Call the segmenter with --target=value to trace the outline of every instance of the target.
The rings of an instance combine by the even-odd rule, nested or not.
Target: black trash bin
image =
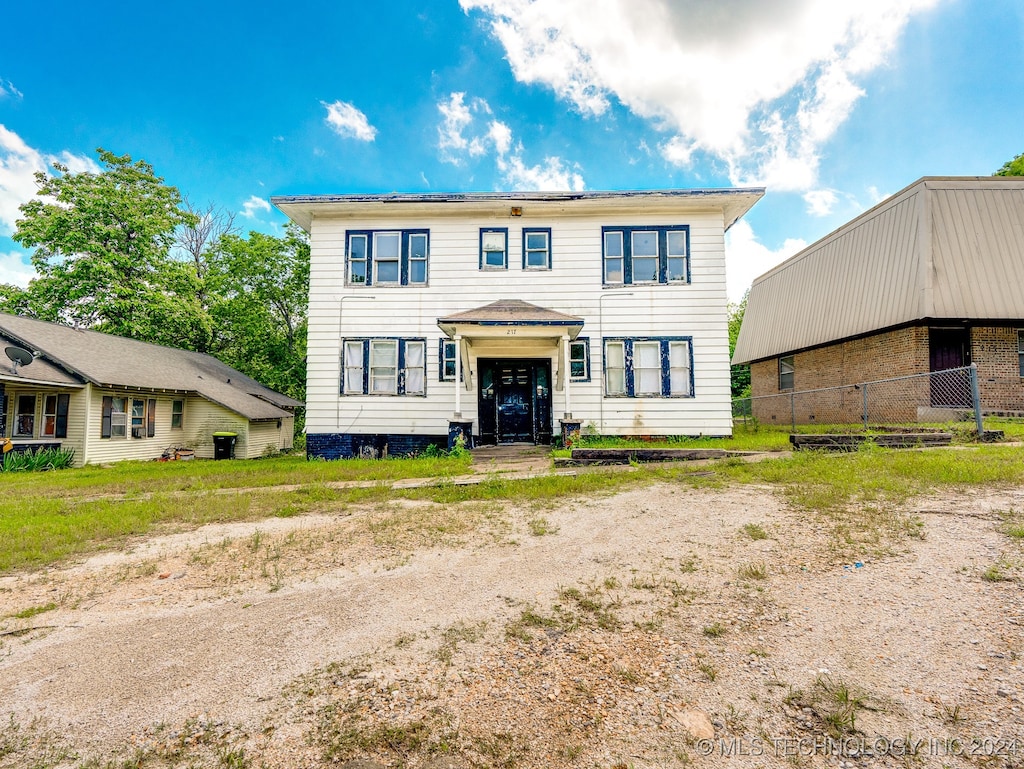
[[[214,450],[214,460],[234,459],[235,446],[237,437],[237,433],[231,432],[213,432]]]

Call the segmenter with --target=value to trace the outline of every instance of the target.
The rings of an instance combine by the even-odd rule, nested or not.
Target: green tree
[[[211,352],[226,362],[274,389],[300,399],[304,399],[305,377],[306,320],[309,286],[309,246],[304,231],[290,224],[283,238],[252,231],[246,239],[231,233],[223,234],[210,253],[206,279],[211,302],[210,310],[215,330]]]
[[[1024,153],[1016,155],[1012,160],[1007,161],[1001,168],[993,174],[997,176],[1024,176]]]
[[[165,184],[148,163],[101,149],[97,150],[103,171],[71,173],[62,163],[53,164],[54,175],[37,172],[38,197],[20,206],[23,217],[17,221],[14,240],[35,250],[31,260],[39,276],[31,282],[20,309],[46,320],[83,325],[101,331],[163,344],[192,347],[194,339],[210,335],[209,319],[197,299],[197,275],[188,265],[169,256],[177,228],[194,224],[194,215],[180,208],[182,200],[177,188]]]
[[[738,304],[729,304],[728,313],[729,354],[731,361],[747,304],[749,293],[749,289]],[[743,365],[731,365],[731,391],[732,397],[750,397],[750,367],[747,363]]]

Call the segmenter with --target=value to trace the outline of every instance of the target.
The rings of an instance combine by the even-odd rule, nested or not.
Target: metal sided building
[[[327,458],[410,453],[460,434],[473,444],[517,442],[544,444],[578,428],[607,435],[731,435],[724,234],[763,194],[763,189],[697,189],[629,192],[410,194],[274,197],[271,202],[311,235],[311,255],[306,432],[308,455]]]
[[[753,281],[733,361],[751,364],[752,395],[763,396],[918,375],[976,365],[982,408],[988,412],[1024,414],[1024,177],[923,177]],[[923,394],[916,413],[899,417],[932,422],[941,411],[965,405],[922,379]],[[755,403],[755,416],[763,420],[790,421],[789,406],[780,398]],[[847,419],[859,420],[860,402],[854,397]],[[797,413],[796,422],[809,421],[814,415]],[[757,409],[782,409],[785,413],[758,413]]]

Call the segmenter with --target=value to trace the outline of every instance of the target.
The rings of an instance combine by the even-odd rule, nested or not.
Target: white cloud
[[[727,163],[734,183],[765,184],[779,190],[809,190],[815,186],[821,151],[864,93],[856,81],[882,65],[911,16],[935,5],[940,0],[862,0],[852,4],[829,0],[732,0],[728,3],[703,0],[459,0],[464,10],[482,12],[504,49],[515,77],[522,82],[546,85],[586,116],[607,112],[613,96],[634,113],[676,134],[660,147],[668,162],[688,166],[695,151],[710,153]]]
[[[340,101],[336,101],[332,103],[321,102],[327,111],[326,123],[340,136],[344,138],[353,138],[368,142],[374,141],[378,129],[370,125],[365,114],[352,104]]]
[[[243,204],[241,214],[244,217],[251,219],[256,218],[259,213],[267,213],[271,211],[271,207],[268,201],[257,196],[253,195]]]
[[[57,155],[48,155],[26,144],[19,135],[0,124],[0,236],[14,233],[16,220],[22,217],[18,207],[35,197],[37,191],[35,172],[48,171],[53,162],[59,162],[73,172],[89,171],[98,173],[99,167],[89,158],[64,151]]]
[[[773,251],[759,242],[749,223],[743,219],[733,225],[725,235],[725,245],[727,268],[727,293],[729,302],[738,303],[755,278],[806,247],[806,242],[800,239],[787,239],[779,249]]]
[[[0,283],[15,285],[26,289],[30,280],[37,277],[37,273],[29,261],[29,255],[17,252],[0,252]]]
[[[10,81],[0,78],[0,99],[10,96],[20,99],[23,98],[23,94]]]
[[[582,191],[585,187],[584,180],[578,172],[566,167],[559,157],[546,157],[543,164],[527,167],[519,156],[506,157],[498,156],[497,161],[498,170],[503,173],[505,181],[511,189],[520,190],[569,191]]]
[[[546,157],[543,163],[530,166],[523,160],[524,149],[521,143],[514,143],[512,129],[501,121],[493,118],[493,111],[485,100],[475,97],[467,102],[465,92],[453,92],[446,101],[439,102],[437,106],[442,118],[438,131],[438,148],[442,160],[458,166],[465,164],[467,158],[477,159],[493,153],[496,168],[502,176],[503,185],[518,190],[575,191],[585,189],[584,181],[576,164],[567,165],[557,156]]]
[[[809,191],[802,196],[807,205],[807,209],[808,213],[814,216],[822,217],[830,215],[833,211],[838,200],[836,193],[832,190],[824,189]]]

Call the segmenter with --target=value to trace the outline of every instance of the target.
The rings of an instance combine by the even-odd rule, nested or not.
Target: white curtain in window
[[[405,342],[405,369],[406,373],[405,386],[405,394],[420,394],[424,393],[425,371],[425,354],[423,342]]]
[[[670,386],[672,395],[691,395],[689,342],[670,342]]]
[[[397,341],[391,340],[385,341],[371,341],[370,350],[370,392],[375,393],[397,393]]]
[[[345,343],[344,364],[345,369],[344,392],[349,393],[363,393],[363,341],[351,341]]]
[[[660,346],[659,342],[635,342],[634,347],[634,390],[637,395],[661,394]]]
[[[605,366],[606,374],[606,389],[608,394],[625,394],[625,381],[624,348],[622,342],[609,342],[606,346]]]

